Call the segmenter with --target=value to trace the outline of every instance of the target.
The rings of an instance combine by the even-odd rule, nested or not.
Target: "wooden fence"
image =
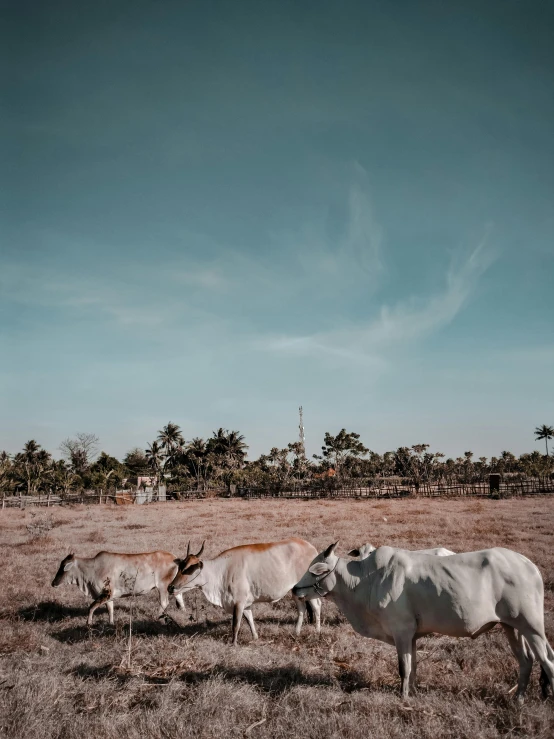
[[[554,494],[554,480],[542,480],[532,478],[523,480],[514,480],[507,482],[500,482],[496,489],[492,490],[489,482],[417,485],[411,484],[387,484],[386,480],[381,484],[358,486],[351,484],[344,485],[336,484],[318,487],[310,486],[279,490],[272,490],[252,488],[239,490],[237,494],[247,498],[271,497],[312,499],[313,498],[371,498],[434,497],[507,497],[542,494]]]
[[[29,506],[45,506],[43,507],[74,505],[96,505],[101,504],[124,505],[139,503],[145,504],[190,499],[201,499],[207,496],[214,497],[231,495],[228,491],[219,489],[206,491],[197,490],[169,493],[164,492],[163,497],[154,492],[150,497],[144,495],[143,489],[125,489],[127,490],[96,491],[92,490],[66,494],[62,496],[50,493],[30,496],[26,495],[3,495],[1,502],[1,508],[25,508]]]
[[[334,480],[331,484],[317,485],[311,484],[291,486],[287,489],[236,488],[231,491],[223,490],[192,490],[170,493],[160,501],[155,494],[150,502],[174,502],[175,500],[200,499],[207,497],[239,497],[249,499],[275,497],[287,499],[323,499],[361,498],[374,499],[412,497],[505,497],[554,494],[554,479],[527,478],[529,479],[501,481],[492,490],[489,482],[413,485],[415,484],[389,484],[386,479],[377,481],[370,485],[357,485],[354,478],[341,485]],[[101,490],[73,493],[62,496],[52,494],[32,496],[19,495],[15,496],[2,496],[2,509],[15,507],[24,508],[28,506],[87,505],[109,504],[122,505],[134,504],[141,501],[141,493],[134,490],[111,491],[107,492]]]

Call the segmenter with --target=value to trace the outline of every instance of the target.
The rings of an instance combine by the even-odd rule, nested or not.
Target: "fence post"
[[[494,493],[500,493],[500,474],[496,473],[491,473],[489,476],[489,491],[491,495]]]

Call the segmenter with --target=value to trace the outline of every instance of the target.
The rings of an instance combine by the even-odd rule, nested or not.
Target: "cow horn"
[[[195,556],[199,558],[202,554],[204,550],[205,540],[204,540],[201,547],[199,551]]]
[[[190,541],[189,539],[187,546],[187,552],[186,556],[187,558],[190,554]]]
[[[333,552],[335,548],[338,545],[339,541],[338,539],[336,542],[332,544],[325,550],[324,554],[324,558],[326,558],[330,556]]]

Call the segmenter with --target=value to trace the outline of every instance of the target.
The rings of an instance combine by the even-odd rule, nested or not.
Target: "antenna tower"
[[[303,409],[301,405],[299,408],[299,440],[301,447],[301,456],[305,458],[305,432],[303,420]]]

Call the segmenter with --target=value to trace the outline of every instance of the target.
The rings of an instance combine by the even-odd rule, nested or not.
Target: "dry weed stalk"
[[[119,574],[122,580],[126,590],[131,590],[129,613],[129,622],[128,626],[129,630],[127,642],[127,651],[123,657],[121,662],[122,666],[126,657],[127,667],[130,671],[132,667],[132,639],[133,619],[133,615],[136,598],[136,593],[135,588],[138,575],[138,568],[135,573],[134,577],[130,574],[123,571]]]

